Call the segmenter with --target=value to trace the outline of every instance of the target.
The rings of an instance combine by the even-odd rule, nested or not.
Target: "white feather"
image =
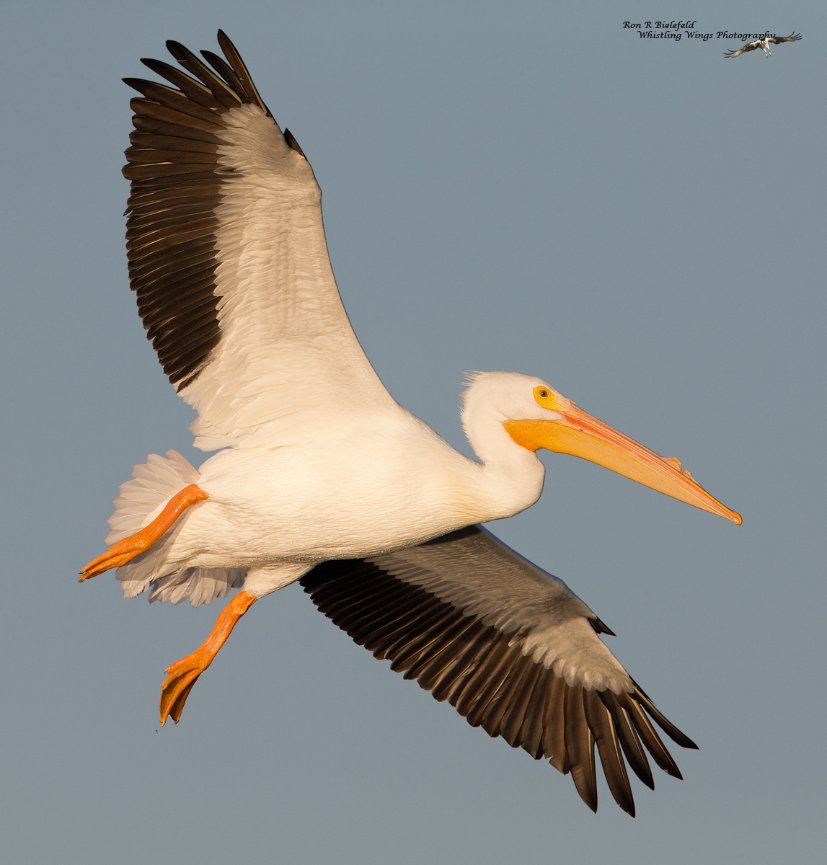
[[[125,597],[133,597],[150,589],[149,600],[177,603],[188,598],[194,607],[226,595],[229,589],[242,586],[247,569],[225,568],[179,567],[171,570],[167,568],[169,547],[178,525],[149,551],[116,570]],[[183,488],[199,480],[200,474],[184,457],[171,449],[165,457],[155,454],[149,456],[146,463],[134,466],[132,479],[122,484],[109,521],[110,531],[106,540],[109,545],[130,535],[147,525],[158,515],[170,498]]]
[[[145,526],[157,516],[169,499],[184,487],[198,481],[199,473],[184,457],[174,450],[169,450],[164,458],[157,454],[149,455],[146,463],[135,465],[132,471],[132,479],[123,483],[114,502],[114,510],[108,521],[110,531],[106,538],[106,544],[112,544],[134,533]]]

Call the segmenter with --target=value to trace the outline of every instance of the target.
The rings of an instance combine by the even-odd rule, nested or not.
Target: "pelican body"
[[[681,746],[696,747],[652,704],[599,638],[612,632],[565,584],[510,551],[477,524],[508,517],[534,504],[542,490],[545,470],[536,453],[542,448],[591,460],[672,497],[740,523],[740,516],[706,492],[674,458],[662,458],[579,408],[542,379],[513,372],[474,373],[463,395],[462,423],[477,459],[462,455],[389,396],[349,326],[326,251],[319,186],[295,136],[278,126],[231,41],[219,30],[223,56],[202,51],[206,64],[178,42],[166,43],[182,69],[157,60],[142,61],[168,83],[124,79],[142,95],[132,101],[134,127],[124,173],[131,183],[126,231],[130,278],[144,325],[173,387],[196,410],[195,445],[214,454],[197,469],[175,452],[150,456],[121,488],[110,523],[107,550],[82,568],[82,581],[115,567],[126,597],[148,592],[150,600],[204,604],[237,589],[202,646],[169,667],[161,694],[160,719],[179,721],[191,689],[253,602],[298,579],[319,608],[358,641],[491,733],[571,774],[583,800],[596,809],[595,745],[614,799],[630,814],[635,810],[625,764],[648,786],[654,786],[646,752],[670,775],[681,776],[651,721]]]

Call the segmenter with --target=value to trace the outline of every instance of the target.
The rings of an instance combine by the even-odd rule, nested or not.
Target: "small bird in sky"
[[[772,55],[770,44],[779,44],[787,42],[796,42],[802,39],[802,35],[794,32],[786,36],[768,36],[764,38],[751,41],[746,43],[736,50],[729,50],[724,52],[724,56],[729,59],[734,59],[745,53],[761,48],[766,58]]]

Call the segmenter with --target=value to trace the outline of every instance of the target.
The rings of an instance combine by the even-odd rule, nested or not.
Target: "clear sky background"
[[[2,0],[1,45],[2,474],[3,601],[0,607],[0,860],[10,863],[199,863],[592,863],[766,863],[816,860],[825,850],[825,425],[825,23],[824,3],[332,2],[54,2]],[[179,727],[159,728],[156,705],[164,667],[202,642],[217,610],[126,602],[111,574],[79,586],[76,571],[101,548],[116,488],[148,453],[176,448],[192,459],[189,409],[174,396],[144,336],[127,283],[122,216],[128,188],[119,173],[131,123],[123,76],[144,74],[139,56],[166,57],[164,39],[214,49],[219,25],[236,41],[271,109],[296,134],[323,186],[329,246],[342,295],[362,342],[393,395],[463,449],[456,407],[464,370],[512,369],[541,375],[579,404],[664,454],[676,454],[713,493],[745,515],[741,529],[577,460],[549,455],[545,497],[529,512],[492,528],[507,542],[569,583],[618,634],[609,644],[663,711],[700,744],[700,752],[676,752],[684,782],[658,774],[654,794],[637,784],[638,819],[620,813],[603,785],[596,817],[579,800],[570,779],[487,736],[380,663],[325,620],[295,585],[256,605],[194,691]],[[804,41],[728,61],[721,54],[738,39],[643,41],[623,21],[696,19],[696,32],[802,32]]]

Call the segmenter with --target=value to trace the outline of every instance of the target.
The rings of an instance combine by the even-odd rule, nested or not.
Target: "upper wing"
[[[595,743],[611,793],[620,807],[634,816],[634,803],[625,760],[646,786],[655,787],[644,747],[667,774],[680,778],[680,771],[652,725],[652,720],[678,744],[690,748],[698,747],[661,714],[597,635],[611,632],[565,584],[516,554],[483,528],[475,525],[421,545],[364,560],[325,562],[300,580],[318,608],[359,643],[431,692],[439,700],[447,700],[474,726],[481,726],[492,736],[501,736],[512,746],[521,746],[537,759],[545,757],[563,774],[570,772],[580,796],[595,811],[597,806]]]
[[[202,51],[212,70],[181,44],[170,41],[167,49],[191,75],[158,60],[141,61],[173,86],[129,78],[124,81],[143,95],[131,101],[134,127],[123,174],[132,182],[128,205],[127,242],[130,278],[145,326],[172,385],[200,414],[193,427],[199,446],[208,449],[236,442],[288,419],[307,415],[339,404],[344,407],[391,401],[354,335],[340,299],[328,257],[321,212],[321,193],[311,168],[293,135],[280,129],[258,93],[241,58],[227,36],[220,31],[217,38],[226,58]]]
[[[724,52],[724,56],[730,59],[736,58],[744,53],[757,49],[760,44],[758,40],[754,40],[742,46],[736,50],[729,50]]]
[[[780,36],[782,37],[775,36],[770,38],[769,41],[775,44],[798,41],[802,38],[801,34],[793,32],[787,36]]]

